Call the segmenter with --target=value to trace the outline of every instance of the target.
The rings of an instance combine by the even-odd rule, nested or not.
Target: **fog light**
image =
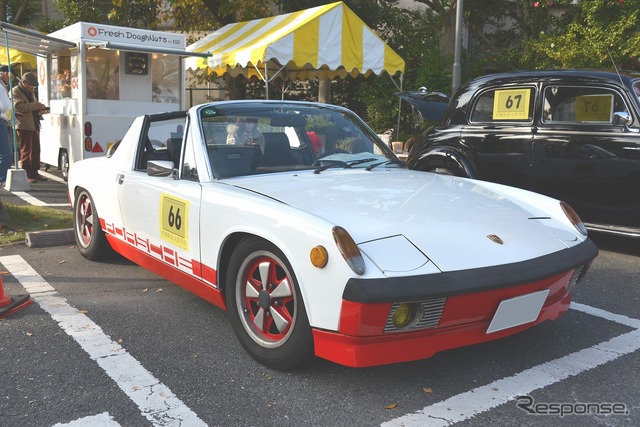
[[[413,319],[414,315],[414,311],[412,305],[407,303],[402,303],[397,306],[396,310],[393,315],[392,320],[394,327],[399,328],[397,329],[403,328],[409,324]]]

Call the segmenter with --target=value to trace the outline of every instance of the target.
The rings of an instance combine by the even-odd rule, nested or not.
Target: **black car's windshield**
[[[341,108],[308,103],[240,102],[204,106],[200,111],[200,124],[214,174],[218,179],[235,176],[309,169],[319,172],[334,167],[352,168],[359,167],[366,168],[373,164],[387,163],[391,167],[405,167],[367,125],[351,112]]]

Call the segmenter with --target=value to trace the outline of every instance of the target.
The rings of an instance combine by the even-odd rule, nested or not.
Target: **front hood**
[[[385,247],[385,239],[389,239],[389,248],[398,248],[398,238],[407,240],[406,247],[416,248],[427,257],[442,271],[448,271],[517,262],[558,251],[577,243],[577,237],[556,220],[535,215],[496,192],[489,190],[479,181],[415,171],[380,168],[372,171],[330,169],[318,174],[308,171],[293,173],[281,173],[231,179],[226,183],[281,201],[294,208],[313,214],[333,224],[343,226],[361,247],[375,242],[377,247]],[[489,236],[498,236],[503,244],[497,243]]]

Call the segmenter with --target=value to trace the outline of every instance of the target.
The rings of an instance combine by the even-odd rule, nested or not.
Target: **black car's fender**
[[[427,151],[419,154],[412,162],[411,168],[417,170],[432,172],[463,177],[473,178],[477,178],[477,171],[474,165],[465,155],[465,154],[454,148],[444,147],[434,147]]]

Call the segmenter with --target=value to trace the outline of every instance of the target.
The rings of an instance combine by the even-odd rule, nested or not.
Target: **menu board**
[[[144,53],[134,52],[125,52],[125,62],[126,66],[125,73],[135,75],[147,75],[149,66],[149,58],[148,54]]]

